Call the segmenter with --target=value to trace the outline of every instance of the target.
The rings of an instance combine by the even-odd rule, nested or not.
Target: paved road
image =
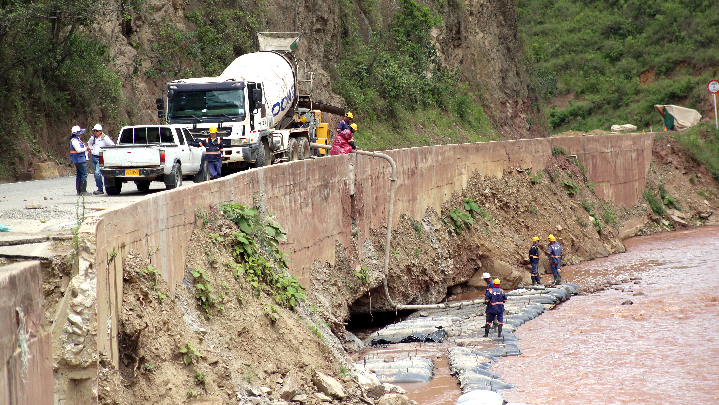
[[[31,236],[44,236],[70,233],[77,223],[77,215],[83,204],[83,199],[76,195],[75,186],[75,176],[50,179],[13,183],[0,184],[0,224],[11,227],[13,232],[0,232],[0,244],[5,240]],[[151,194],[165,190],[164,183],[152,181],[150,191],[146,192],[139,192],[132,182],[123,184],[122,192],[119,196],[97,195],[84,196],[84,204],[86,212],[109,209],[142,199]],[[96,191],[94,180],[91,175],[88,179],[88,192]],[[185,180],[185,184],[192,184],[190,180]],[[32,205],[39,205],[39,208],[31,208]]]

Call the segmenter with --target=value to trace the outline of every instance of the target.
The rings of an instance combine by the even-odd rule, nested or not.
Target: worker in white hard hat
[[[546,253],[549,257],[550,268],[553,274],[554,280],[554,284],[558,285],[561,284],[561,261],[562,249],[560,245],[556,240],[556,237],[552,234],[548,235],[549,244]]]
[[[88,195],[86,190],[87,182],[87,160],[86,156],[87,152],[87,148],[80,136],[85,133],[86,130],[81,128],[79,125],[74,125],[71,130],[71,135],[69,145],[71,162],[76,166],[76,187],[77,195]]]
[[[533,242],[530,248],[529,253],[529,259],[531,267],[530,272],[531,277],[532,281],[532,285],[540,285],[541,282],[538,270],[539,256],[539,249],[538,245],[539,237],[535,236],[532,239]]]
[[[504,304],[507,302],[507,296],[499,286],[501,281],[498,278],[493,281],[493,286],[487,289],[485,296],[485,303],[487,307],[487,313],[484,337],[488,337],[490,326],[496,317],[498,324],[498,337],[502,336]]]
[[[101,152],[103,147],[115,145],[111,138],[105,134],[104,134],[102,125],[98,123],[93,128],[93,136],[88,141],[88,145],[90,149],[91,153],[90,157],[93,168],[97,190],[93,194],[97,195],[104,194],[103,179],[100,169],[99,161]]]

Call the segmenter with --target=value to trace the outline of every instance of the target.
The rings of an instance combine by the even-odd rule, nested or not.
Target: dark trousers
[[[208,163],[209,172],[211,179],[215,179],[220,177],[221,175],[222,160],[209,160]]]
[[[76,181],[80,182],[84,182],[87,180],[88,170],[87,166],[87,162],[84,162],[80,163],[75,163],[76,169]]]

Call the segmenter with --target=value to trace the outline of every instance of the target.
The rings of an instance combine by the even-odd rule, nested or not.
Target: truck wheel
[[[193,182],[196,183],[204,182],[209,180],[211,178],[209,177],[208,162],[204,160],[201,164],[199,172],[193,176]]]
[[[122,182],[115,177],[104,177],[105,190],[108,195],[119,195],[121,191]]]
[[[267,166],[271,165],[272,159],[272,152],[269,147],[268,143],[263,139],[260,146],[257,151],[256,160],[254,166],[256,168]]]
[[[290,138],[289,141],[288,149],[289,153],[289,161],[294,161],[299,160],[300,156],[299,147],[298,142],[296,138]]]
[[[150,187],[150,181],[136,181],[135,183],[137,187],[138,190],[142,192],[146,192],[149,191]]]
[[[310,147],[308,139],[303,137],[304,138],[299,138],[299,155],[300,159],[305,159],[310,157],[311,153]]]
[[[174,164],[170,175],[166,175],[164,179],[165,185],[168,190],[176,188],[181,187],[182,183],[182,175],[181,166],[179,162]]]

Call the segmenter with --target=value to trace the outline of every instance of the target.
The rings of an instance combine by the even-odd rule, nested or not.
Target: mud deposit
[[[523,354],[494,363],[492,370],[517,387],[502,394],[509,401],[539,404],[575,404],[580,397],[583,404],[602,404],[627,403],[662,404],[719,403],[719,375],[719,281],[716,276],[716,252],[719,247],[719,227],[706,227],[694,230],[632,239],[626,242],[627,253],[566,268],[567,279],[622,276],[628,271],[641,276],[640,280],[590,295],[575,297],[561,306],[526,324],[516,332]]]

